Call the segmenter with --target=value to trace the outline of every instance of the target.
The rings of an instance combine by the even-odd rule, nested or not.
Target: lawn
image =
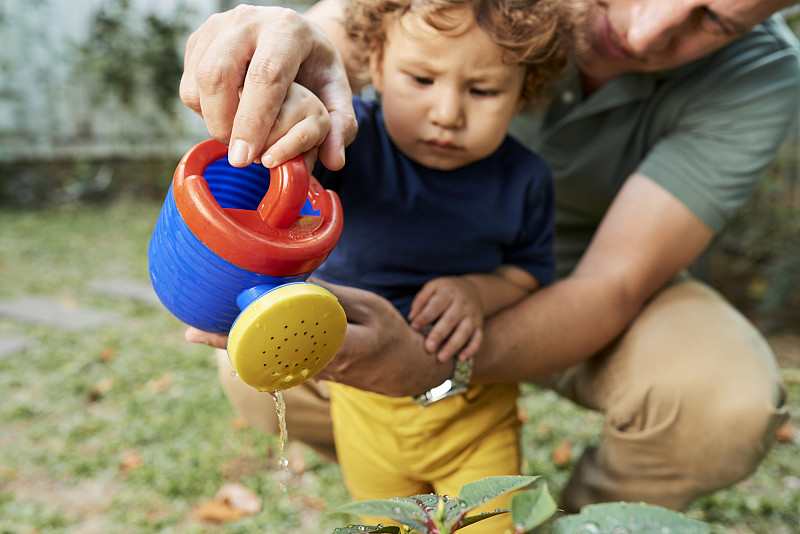
[[[134,533],[329,533],[355,519],[332,511],[349,500],[338,469],[295,443],[288,448],[289,474],[278,469],[278,441],[247,427],[236,418],[219,387],[210,349],[183,341],[183,325],[158,305],[96,292],[96,284],[119,279],[147,283],[146,247],[161,203],[124,200],[102,205],[76,205],[37,210],[5,210],[0,213],[0,302],[31,295],[53,299],[63,310],[91,308],[118,319],[105,326],[77,332],[0,316],[0,336],[19,336],[33,341],[23,350],[0,359],[0,534],[60,533],[103,534]],[[715,523],[728,533],[782,534],[800,531],[800,438],[790,430],[755,474],[735,487],[696,501],[687,512],[690,516]],[[540,474],[556,496],[585,445],[595,440],[603,419],[597,414],[578,409],[547,391],[526,387],[520,406],[525,416],[525,474]],[[240,484],[260,496],[260,512],[236,521],[209,521],[209,503],[226,483]],[[800,418],[799,361],[788,356],[782,360],[789,387],[792,419]]]

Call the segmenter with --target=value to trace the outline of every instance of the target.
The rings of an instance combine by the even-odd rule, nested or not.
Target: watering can
[[[235,372],[246,383],[261,391],[279,391],[296,385],[315,375],[334,357],[344,338],[347,319],[336,297],[321,286],[306,281],[312,271],[324,262],[342,233],[342,208],[337,194],[322,187],[308,172],[300,155],[270,171],[256,163],[242,169],[231,166],[227,160],[227,146],[210,139],[191,148],[180,161],[151,238],[148,255],[151,284],[162,303],[177,319],[206,332],[228,334],[227,353]]]

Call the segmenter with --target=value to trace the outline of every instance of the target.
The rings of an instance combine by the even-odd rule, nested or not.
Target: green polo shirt
[[[797,116],[800,99],[800,57],[797,40],[777,15],[716,53],[674,70],[656,73],[632,73],[620,76],[584,99],[577,76],[566,84],[543,116],[523,115],[513,121],[510,133],[549,162],[554,175],[557,207],[555,244],[559,278],[568,274],[579,260],[607,208],[627,177],[636,171],[645,174],[676,197],[713,230],[718,232],[747,198],[753,186],[773,158]]]

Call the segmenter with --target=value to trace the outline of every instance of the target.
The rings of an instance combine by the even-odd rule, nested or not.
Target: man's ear
[[[374,88],[377,93],[381,93],[382,91],[383,80],[382,63],[383,59],[382,48],[377,47],[371,51],[369,55],[369,66],[371,81]]]

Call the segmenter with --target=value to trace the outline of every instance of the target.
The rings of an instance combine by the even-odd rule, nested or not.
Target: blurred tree
[[[178,88],[183,67],[181,44],[190,31],[189,18],[194,12],[183,2],[177,4],[173,16],[168,18],[134,8],[129,0],[112,0],[103,4],[92,16],[87,40],[78,46],[79,60],[76,66],[80,71],[87,73],[97,81],[97,97],[105,98],[114,94],[124,106],[135,107],[140,98],[153,98],[161,110],[174,117],[179,103]]]

